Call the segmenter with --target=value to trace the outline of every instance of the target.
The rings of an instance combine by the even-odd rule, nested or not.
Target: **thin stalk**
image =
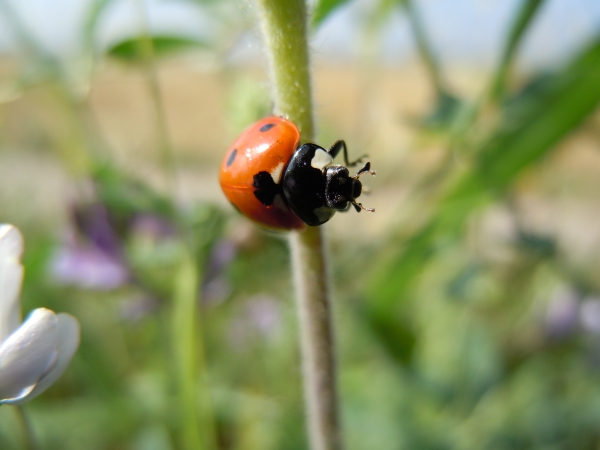
[[[505,92],[508,76],[518,49],[526,32],[544,0],[523,0],[513,20],[497,67],[491,79],[489,91],[489,100],[497,102],[503,98]]]
[[[323,234],[319,228],[310,227],[305,231],[291,234],[290,239],[293,269],[301,336],[301,345],[303,360],[303,374],[307,421],[311,450],[338,450],[343,449],[338,414],[335,358],[335,348],[333,335],[325,253]]]
[[[544,0],[523,0],[511,23],[511,26],[504,44],[500,59],[494,71],[486,88],[475,102],[471,104],[465,104],[458,114],[453,127],[451,143],[452,148],[457,149],[464,146],[467,133],[480,116],[481,111],[491,105],[497,105],[505,96],[508,77],[518,49],[526,32]]]
[[[39,450],[39,446],[37,442],[31,421],[28,415],[24,409],[22,405],[15,405],[14,408],[20,426],[22,430],[23,440],[23,448],[27,450]]]
[[[197,264],[190,255],[185,255],[175,279],[172,324],[172,341],[178,390],[179,410],[181,412],[182,448],[186,450],[193,450],[204,449],[211,450],[216,449],[216,439],[214,433],[214,421],[206,371],[201,325],[201,321],[199,317],[198,284],[200,276]]]
[[[401,3],[407,14],[414,38],[416,42],[418,51],[428,73],[432,83],[436,91],[438,98],[442,97],[447,91],[444,86],[438,61],[433,51],[425,30],[425,28],[420,16],[414,4],[413,0],[402,0]]]
[[[140,15],[141,25],[141,31],[138,43],[141,59],[143,66],[156,116],[157,134],[160,156],[166,178],[167,187],[173,196],[177,195],[176,174],[176,169],[174,156],[168,130],[164,105],[158,74],[154,45],[150,31],[148,14],[143,0],[136,0]]]
[[[69,133],[74,139],[77,147],[86,150],[84,154],[75,155],[65,159],[69,167],[73,170],[73,166],[84,167],[89,171],[92,166],[92,161],[96,161],[102,155],[106,156],[105,146],[102,142],[97,131],[97,126],[93,119],[89,106],[81,96],[73,92],[71,81],[67,75],[60,60],[48,51],[29,29],[7,0],[0,0],[0,11],[7,17],[7,21],[17,40],[22,52],[26,57],[25,61],[29,64],[38,64],[44,69],[46,81],[54,81],[58,88],[54,91],[58,96],[58,100],[62,101],[67,106],[68,119],[73,126],[73,131]],[[73,161],[74,157],[79,157],[80,161],[74,164]]]
[[[289,241],[292,255],[292,266],[299,320],[306,413],[310,446],[311,450],[342,450],[342,442],[338,416],[334,342],[333,337],[324,237],[322,227],[309,227],[305,230],[291,233]],[[288,118],[298,125],[304,142],[314,140],[314,124],[307,38],[307,22],[306,5],[303,0],[257,0],[258,8],[269,62],[275,112]]]
[[[10,26],[10,30],[14,33],[17,41],[21,48],[21,51],[31,56],[33,56],[46,61],[49,60],[53,60],[48,52],[30,32],[21,19],[20,15],[14,10],[10,2],[6,0],[0,0],[0,10],[5,17],[7,22]],[[52,69],[57,69],[53,65]]]

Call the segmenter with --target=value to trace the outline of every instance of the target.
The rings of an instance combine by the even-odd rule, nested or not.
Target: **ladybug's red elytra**
[[[358,178],[365,174],[376,175],[370,168],[370,162],[366,163],[354,176],[350,176],[347,167],[332,164],[334,159],[342,149],[346,166],[357,165],[362,159],[349,163],[345,141],[337,141],[328,151],[313,143],[300,144],[300,132],[294,123],[284,118],[272,116],[260,120],[244,131],[227,152],[220,169],[220,183],[225,196],[243,214],[261,226],[277,230],[303,229],[306,225],[317,226],[328,221],[338,211],[347,211],[352,204],[358,213],[362,210],[373,212],[373,208],[365,208],[355,200],[361,195],[362,185]]]

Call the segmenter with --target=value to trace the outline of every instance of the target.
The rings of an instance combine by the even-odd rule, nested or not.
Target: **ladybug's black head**
[[[325,199],[328,206],[337,210],[347,210],[351,203],[358,213],[362,209],[371,212],[375,210],[371,208],[364,208],[361,204],[356,202],[356,198],[360,196],[362,192],[362,184],[359,180],[360,176],[367,173],[375,176],[375,171],[370,171],[370,164],[368,161],[363,168],[354,176],[350,176],[347,168],[342,166],[334,165],[327,167],[325,174],[326,179],[325,192]]]

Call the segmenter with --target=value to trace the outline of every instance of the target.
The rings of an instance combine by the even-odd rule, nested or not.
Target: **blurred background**
[[[600,33],[600,3],[595,0],[324,0],[311,3],[311,40],[318,141],[324,147],[344,138],[352,155],[367,153],[378,176],[368,180],[371,193],[360,198],[375,214],[339,213],[325,226],[331,252],[342,419],[348,449],[600,449]],[[218,167],[231,142],[248,125],[271,111],[268,77],[253,1],[227,0],[0,0],[0,221],[17,225],[25,235],[23,313],[40,306],[75,315],[82,324],[82,344],[70,367],[56,385],[26,406],[41,449],[306,449],[296,321],[285,237],[260,230],[235,212],[218,189]],[[25,441],[12,408],[0,407],[0,449],[21,449]]]

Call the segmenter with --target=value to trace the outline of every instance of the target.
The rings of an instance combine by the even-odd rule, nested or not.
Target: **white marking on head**
[[[285,163],[281,162],[270,172],[272,178],[275,183],[275,184],[279,184],[281,180],[284,164]]]
[[[322,170],[333,162],[333,159],[330,154],[325,151],[321,149],[317,149],[314,156],[311,160],[311,166],[317,169]]]

